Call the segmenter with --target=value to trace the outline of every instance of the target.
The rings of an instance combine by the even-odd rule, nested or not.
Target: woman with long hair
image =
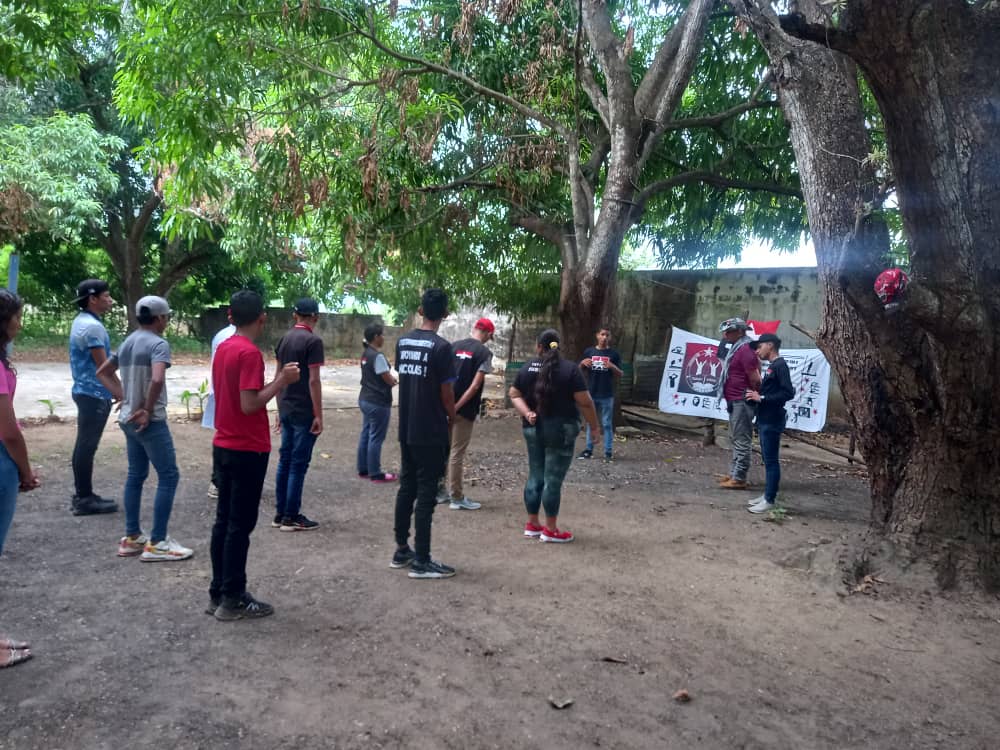
[[[562,484],[573,458],[575,441],[580,431],[581,412],[589,425],[596,441],[600,442],[601,430],[592,399],[576,362],[563,359],[560,353],[560,338],[557,330],[547,329],[541,333],[537,341],[537,356],[521,368],[509,392],[513,404],[522,417],[523,432],[527,447],[529,463],[529,475],[524,491],[524,501],[528,517],[523,534],[528,537],[540,538],[542,542],[568,543],[574,540],[573,533],[557,528]],[[546,517],[544,527],[540,522],[539,511],[543,506]]]
[[[13,400],[16,387],[16,374],[9,362],[9,345],[16,337],[21,328],[23,301],[20,297],[4,288],[0,288],[0,555],[13,518],[18,492],[32,490],[39,486],[39,481],[30,464],[25,442],[14,413]],[[0,637],[0,667],[12,666],[31,657],[30,647],[28,643]]]

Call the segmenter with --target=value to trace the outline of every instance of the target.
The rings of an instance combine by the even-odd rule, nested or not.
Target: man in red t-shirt
[[[209,590],[211,601],[209,613],[224,621],[273,615],[273,606],[257,600],[246,591],[246,562],[250,535],[255,526],[271,448],[266,404],[288,384],[296,382],[301,377],[297,361],[286,364],[271,383],[264,385],[264,361],[261,352],[253,342],[262,334],[266,318],[261,297],[253,291],[243,290],[231,296],[230,317],[236,328],[235,334],[218,346],[212,366],[212,378],[216,403],[213,463],[219,479],[217,513],[211,536],[211,554],[213,574]]]
[[[733,452],[730,471],[720,482],[720,487],[727,489],[746,489],[751,456],[753,429],[754,405],[746,400],[747,390],[758,390],[761,382],[760,363],[755,352],[749,345],[751,340],[747,335],[747,324],[742,318],[731,318],[721,323],[719,330],[728,346],[723,367],[722,390],[730,417],[729,428]]]

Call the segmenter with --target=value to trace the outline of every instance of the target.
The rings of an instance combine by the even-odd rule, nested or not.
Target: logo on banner
[[[716,357],[717,346],[699,343],[687,342],[681,378],[677,390],[682,393],[697,394],[702,395],[715,393],[718,389],[721,376],[723,363]]]

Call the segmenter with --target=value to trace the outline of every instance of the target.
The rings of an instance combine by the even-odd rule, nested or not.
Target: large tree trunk
[[[886,248],[885,228],[869,213],[878,196],[866,157],[868,149],[853,63],[827,46],[784,34],[765,4],[736,0],[730,4],[749,16],[777,71],[783,108],[790,123],[825,295],[819,343],[837,371],[871,476],[872,518],[865,550],[876,566],[887,564],[886,556],[915,571],[930,566],[942,587],[973,580],[990,589],[1000,588],[1000,486],[997,482],[1000,421],[994,398],[1000,384],[1000,311],[997,306],[1000,193],[996,188],[1000,162],[996,101],[1000,100],[997,44],[987,55],[976,29],[962,22],[964,3],[947,3],[948,24],[926,2],[912,2],[923,13],[909,13],[897,3],[882,3],[882,12],[869,11],[862,30],[846,48],[864,67],[884,113],[901,209],[910,246],[914,284],[902,309],[891,317],[878,304],[871,287]],[[798,3],[805,15],[785,27],[797,33],[825,17],[810,0]],[[861,54],[867,45],[878,54]]]

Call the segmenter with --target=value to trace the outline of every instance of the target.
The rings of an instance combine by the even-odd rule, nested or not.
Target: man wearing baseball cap
[[[293,328],[281,338],[276,347],[277,369],[279,373],[287,363],[297,363],[300,372],[308,372],[308,377],[286,384],[278,399],[279,418],[282,438],[276,475],[276,508],[272,526],[285,532],[306,531],[318,528],[319,524],[305,516],[301,511],[304,482],[316,440],[323,430],[323,413],[320,371],[324,361],[323,340],[313,332],[319,318],[319,303],[309,297],[297,300],[293,309]]]
[[[748,324],[741,317],[727,319],[720,324],[719,331],[727,345],[721,378],[722,394],[726,401],[729,415],[729,428],[733,454],[729,474],[720,479],[719,487],[726,489],[742,490],[748,488],[747,478],[750,466],[752,444],[754,407],[747,399],[747,391],[758,390],[760,383],[760,363],[750,344],[752,340],[747,335]]]
[[[128,469],[124,495],[125,517],[125,534],[119,542],[118,555],[122,557],[139,556],[142,562],[180,561],[191,557],[194,551],[179,544],[168,535],[167,530],[179,478],[175,451],[167,419],[166,369],[171,365],[170,345],[162,336],[172,314],[167,301],[159,296],[145,296],[136,303],[136,316],[139,327],[124,340],[116,353],[98,369],[98,377],[122,404],[118,423],[126,438]],[[141,497],[151,462],[156,471],[158,479],[154,502],[151,532],[147,538],[140,527]],[[116,374],[120,367],[121,378]]]
[[[92,483],[94,458],[111,410],[112,395],[97,378],[97,370],[111,355],[110,338],[101,318],[114,306],[107,282],[99,279],[87,279],[78,284],[74,301],[80,309],[72,324],[69,340],[70,365],[73,380],[72,397],[78,409],[77,432],[72,458],[75,491],[71,501],[71,512],[76,516],[116,512],[117,504],[94,493]]]
[[[463,482],[464,460],[471,438],[475,421],[479,414],[485,377],[492,372],[492,352],[485,344],[494,338],[495,326],[489,318],[480,318],[473,326],[470,337],[453,343],[451,348],[455,363],[455,372],[457,379],[454,384],[456,417],[451,426],[451,440],[447,476],[447,492],[451,510],[475,510],[481,508],[481,503],[470,500],[464,493]]]

